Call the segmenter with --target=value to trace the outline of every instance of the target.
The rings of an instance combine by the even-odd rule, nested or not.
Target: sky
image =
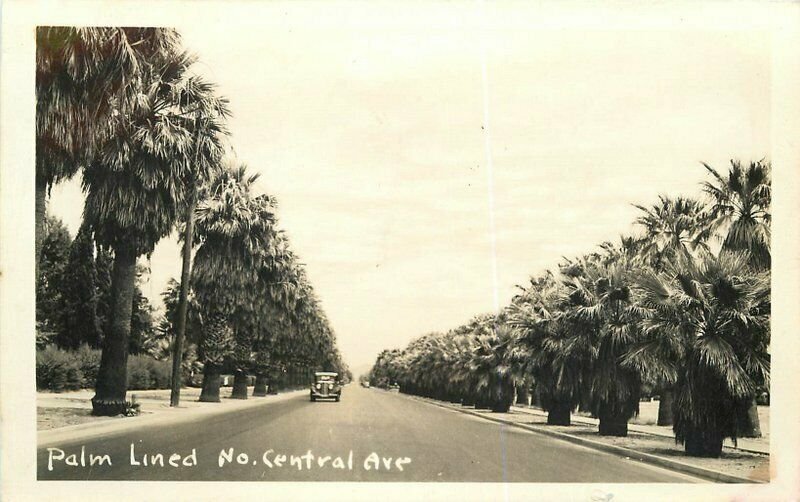
[[[635,231],[636,204],[650,205],[660,195],[699,195],[699,183],[707,177],[700,161],[725,170],[730,159],[756,160],[770,155],[770,41],[768,33],[755,31],[546,29],[515,21],[479,30],[470,20],[438,8],[399,20],[391,7],[370,13],[370,22],[333,23],[299,4],[274,9],[235,26],[223,20],[177,25],[187,47],[201,58],[196,70],[213,80],[232,105],[231,142],[239,160],[262,175],[258,188],[278,197],[280,225],[287,231],[334,328],[345,360],[356,372],[368,369],[381,349],[402,347],[420,334],[450,329],[508,302],[518,285],[567,258],[590,252],[600,243]],[[151,275],[143,290],[155,304],[169,277],[180,275],[180,259],[175,238],[163,239],[150,259]],[[78,180],[55,187],[49,206],[74,232],[80,223],[82,206]]]

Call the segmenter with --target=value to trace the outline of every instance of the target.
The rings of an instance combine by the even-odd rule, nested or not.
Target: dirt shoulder
[[[92,416],[91,399],[94,393],[91,389],[61,393],[41,392],[37,393],[37,431],[47,431],[85,424],[97,423],[105,425],[109,422],[131,419],[121,415],[114,417],[104,417]],[[262,397],[252,397],[252,386],[248,391],[248,401],[229,398],[231,388],[222,388],[221,393],[221,403],[203,403],[198,401],[202,389],[187,387],[181,390],[180,406],[176,408],[170,407],[170,389],[127,392],[127,399],[140,404],[140,417],[181,414],[185,412],[194,413],[221,407],[227,408],[235,402],[239,406],[246,403],[266,399]]]

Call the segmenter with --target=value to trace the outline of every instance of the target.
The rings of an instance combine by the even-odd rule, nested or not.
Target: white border
[[[800,286],[800,224],[796,221],[800,210],[798,175],[800,164],[800,5],[795,3],[701,2],[616,3],[550,2],[533,4],[510,1],[481,5],[465,2],[325,2],[269,3],[270,7],[319,11],[315,23],[322,27],[330,25],[368,26],[427,25],[427,10],[451,12],[453,24],[497,29],[766,30],[773,34],[772,162],[774,167],[773,302],[772,484],[766,485],[730,485],[514,484],[471,483],[451,484],[425,483],[227,483],[93,482],[89,488],[80,482],[36,482],[36,464],[34,327],[34,200],[34,26],[39,25],[172,25],[174,21],[204,23],[275,23],[281,20],[252,17],[252,8],[265,6],[265,2],[95,1],[53,1],[7,0],[2,4],[2,40],[0,118],[0,267],[0,380],[2,421],[0,483],[3,500],[143,500],[212,500],[243,498],[375,500],[459,499],[464,500],[525,499],[532,498],[590,500],[595,489],[615,494],[615,499],[686,500],[748,499],[781,500],[800,499],[799,458],[797,366]],[[376,16],[387,8],[393,16]]]

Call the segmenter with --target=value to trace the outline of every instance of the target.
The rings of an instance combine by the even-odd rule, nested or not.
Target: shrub
[[[84,384],[84,376],[82,372],[75,361],[71,361],[66,368],[64,390],[78,390],[82,388]]]
[[[87,347],[82,347],[77,351],[66,351],[58,348],[54,345],[49,345],[36,353],[36,373],[37,389],[44,389],[59,392],[66,390],[76,390],[93,386],[95,382],[100,358],[100,351],[91,349]]]
[[[171,365],[169,361],[161,361],[150,358],[148,358],[148,366],[151,376],[153,388],[160,389],[170,388],[171,379]]]
[[[77,369],[77,367],[66,352],[57,348],[55,345],[49,345],[42,350],[36,352],[36,388],[43,389],[59,392],[63,391],[67,386],[67,372],[70,368]],[[73,371],[73,379],[75,375]]]
[[[171,373],[171,365],[169,361],[158,361],[147,355],[142,354],[140,355],[130,355],[128,361],[128,390],[166,389],[170,387]]]
[[[128,390],[145,390],[153,388],[153,380],[151,376],[148,360],[145,356],[137,355],[133,355],[128,358],[127,368],[128,378]]]
[[[73,351],[63,350],[54,345],[49,345],[36,352],[36,384],[38,390],[50,390],[56,392],[86,388],[93,388],[96,382],[101,356],[101,351],[84,345]],[[128,390],[169,389],[171,377],[171,365],[169,361],[158,361],[147,355],[131,355],[128,360]]]
[[[52,343],[55,338],[55,332],[49,331],[40,326],[40,323],[37,323],[36,332],[36,346],[37,350],[41,350],[45,349],[48,345]]]
[[[136,416],[140,415],[141,411],[141,407],[140,403],[137,403],[135,395],[133,395],[130,401],[126,401],[124,415],[129,417],[132,416]]]
[[[83,375],[83,388],[93,388],[96,382],[97,376],[99,370],[101,355],[101,351],[97,349],[93,349],[87,345],[83,343],[75,353],[79,367]]]

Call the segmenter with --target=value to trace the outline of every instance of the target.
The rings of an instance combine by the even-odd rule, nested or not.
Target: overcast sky
[[[231,100],[232,143],[240,160],[262,174],[260,188],[278,197],[281,219],[331,320],[346,361],[357,371],[370,364],[379,350],[404,346],[414,336],[458,326],[474,315],[494,310],[495,298],[504,305],[528,277],[556,265],[561,256],[577,256],[633,230],[634,203],[651,204],[659,194],[699,194],[698,184],[705,176],[700,160],[725,170],[729,158],[757,159],[770,155],[770,55],[768,34],[758,32],[533,30],[523,27],[482,31],[442,9],[430,9],[423,18],[405,17],[397,23],[395,9],[383,9],[384,23],[325,23],[321,15],[298,6],[254,17],[250,24],[190,23],[179,27],[187,46],[201,57],[200,71],[219,84],[220,92]],[[155,249],[145,293],[156,303],[168,279],[181,273],[175,239],[166,239]],[[74,232],[80,221],[82,206],[77,181],[55,188],[50,210],[63,218]]]

